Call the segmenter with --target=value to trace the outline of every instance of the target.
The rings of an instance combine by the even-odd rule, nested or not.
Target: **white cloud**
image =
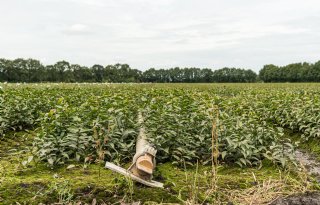
[[[152,67],[190,66],[219,68],[225,66],[247,67],[257,70],[267,63],[284,64],[299,61],[315,61],[320,59],[320,29],[318,25],[320,18],[320,2],[313,0],[308,0],[303,2],[296,0],[272,0],[268,1],[238,0],[223,1],[215,0],[163,0],[159,1],[141,0],[28,0],[24,1],[12,0],[1,3],[0,11],[0,57],[14,58],[19,57],[31,57],[39,59],[44,59],[45,63],[53,63],[58,60],[64,59],[72,62],[86,65],[115,63],[120,61],[129,64],[133,67],[141,69]]]
[[[70,26],[70,31],[75,31],[78,32],[76,31],[80,32],[85,31],[89,28],[85,25],[81,24],[74,24]]]
[[[87,34],[91,33],[91,32],[90,28],[86,25],[82,24],[74,24],[70,26],[63,30],[64,33],[74,35],[78,35]]]

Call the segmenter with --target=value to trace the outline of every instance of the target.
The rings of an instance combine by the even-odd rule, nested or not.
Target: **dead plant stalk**
[[[219,154],[218,145],[218,131],[217,127],[219,116],[219,110],[217,106],[213,106],[212,109],[212,149],[212,189],[215,190],[217,189],[217,177],[218,159]]]

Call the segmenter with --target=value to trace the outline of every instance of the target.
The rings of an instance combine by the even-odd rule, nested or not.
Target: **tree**
[[[170,83],[199,83],[222,82],[239,82],[243,83],[250,82],[255,82],[259,79],[265,82],[320,82],[320,61],[313,64],[304,62],[302,63],[294,63],[283,66],[278,66],[271,64],[265,65],[259,72],[259,76],[253,71],[249,69],[231,68],[225,67],[221,69],[213,70],[209,68],[183,68],[177,67],[166,69],[159,69],[151,68],[143,72],[137,69],[133,69],[127,64],[119,64],[103,66],[96,64],[90,68],[76,64],[71,64],[66,61],[59,61],[53,65],[49,65],[45,66],[39,61],[31,58],[27,59],[19,58],[11,60],[0,58],[0,81],[15,82],[104,82],[113,82],[117,83],[124,82],[147,82]]]
[[[103,69],[104,71],[104,67],[101,65],[96,64],[92,66],[92,70],[93,76],[95,82],[103,82],[104,78],[103,73],[104,73]]]
[[[66,61],[60,61],[55,64],[54,63],[54,68],[55,70],[58,74],[58,82],[66,82],[70,79],[67,79],[67,76],[64,75],[66,71],[69,71],[70,69],[70,64]]]
[[[278,77],[279,73],[279,68],[276,66],[272,64],[268,64],[270,65],[266,65],[260,70],[259,75],[260,79],[264,81],[265,82],[276,82],[280,80],[279,75]]]
[[[11,62],[12,61],[1,58],[0,61],[0,80],[1,82],[8,81],[8,74],[9,66]]]
[[[28,77],[26,82],[42,82],[44,79],[44,67],[40,62],[40,61],[32,59],[27,59],[25,63],[25,66],[27,71],[27,75]]]

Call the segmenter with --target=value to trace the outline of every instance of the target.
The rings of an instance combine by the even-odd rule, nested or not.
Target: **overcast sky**
[[[269,0],[265,1],[257,0],[209,0],[0,0],[0,58],[14,59],[19,57],[40,59],[44,64],[52,64],[59,60],[66,60],[72,63],[90,66],[94,64],[101,64],[128,63],[131,67],[143,70],[151,67],[160,68],[168,68],[176,66],[185,67],[198,67],[221,68],[225,66],[248,68],[258,71],[263,65],[272,63],[279,65],[302,61],[313,62],[320,60],[320,0]]]

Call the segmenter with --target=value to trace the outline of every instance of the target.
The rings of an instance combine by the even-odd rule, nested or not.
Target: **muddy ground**
[[[308,192],[307,193],[290,196],[285,198],[281,198],[276,200],[269,205],[320,205],[320,193]]]
[[[301,194],[297,194],[282,198],[280,198],[272,202],[271,205],[320,205],[320,193],[318,192],[308,192]],[[299,164],[302,165],[302,169],[306,169],[304,170],[310,175],[314,176],[316,180],[320,183],[320,162],[315,158],[317,157],[305,151],[301,150],[296,150],[295,152],[295,156]]]
[[[309,174],[315,176],[319,181],[320,179],[320,162],[315,158],[317,157],[312,155],[314,154],[311,154],[305,151],[300,150],[296,150],[295,153],[296,158],[299,163],[305,168],[308,173]]]

